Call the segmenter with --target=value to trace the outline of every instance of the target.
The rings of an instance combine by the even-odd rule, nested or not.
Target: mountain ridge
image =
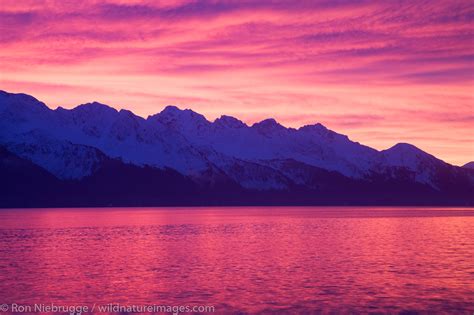
[[[119,110],[98,102],[82,104],[72,109],[57,108],[53,110],[35,98],[26,94],[16,94],[0,91],[0,147],[21,159],[25,159],[46,170],[61,181],[88,181],[96,175],[105,160],[120,161],[119,169],[128,171],[131,167],[146,168],[157,176],[168,169],[189,180],[211,195],[213,190],[218,192],[218,185],[228,183],[237,194],[246,193],[242,203],[250,195],[256,200],[263,196],[278,192],[317,203],[316,195],[329,191],[352,195],[365,186],[372,188],[360,192],[371,204],[370,189],[377,191],[376,184],[385,189],[381,194],[390,194],[390,189],[405,191],[405,187],[398,187],[394,184],[412,186],[423,195],[426,189],[445,196],[446,202],[459,190],[460,197],[452,202],[471,205],[474,182],[474,174],[471,170],[450,165],[410,144],[399,143],[385,150],[380,151],[350,140],[348,136],[337,133],[318,123],[297,128],[284,127],[271,117],[250,126],[234,117],[223,115],[211,122],[204,116],[189,109],[182,110],[175,106],[168,106],[159,113],[143,118],[126,109]]]

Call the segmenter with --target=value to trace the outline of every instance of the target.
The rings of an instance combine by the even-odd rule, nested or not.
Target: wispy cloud
[[[224,114],[236,115],[251,123],[270,115],[293,127],[319,121],[339,131],[353,135],[359,141],[382,148],[401,140],[408,140],[452,162],[460,164],[474,157],[474,139],[471,126],[474,102],[474,6],[467,1],[281,1],[201,1],[189,0],[167,1],[111,0],[106,2],[93,0],[77,2],[59,1],[3,0],[0,9],[0,67],[0,88],[34,94],[53,106],[70,106],[91,100],[100,100],[116,106],[127,107],[144,116],[157,112],[166,104],[174,103],[201,111],[211,119]]]

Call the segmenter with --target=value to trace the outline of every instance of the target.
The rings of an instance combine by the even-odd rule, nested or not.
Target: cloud
[[[448,142],[459,149],[447,152],[446,158],[457,162],[473,153],[465,143],[473,144],[469,125],[472,121],[474,57],[474,7],[467,1],[282,1],[199,1],[189,0],[169,1],[123,0],[70,2],[63,1],[3,0],[0,12],[0,67],[0,88],[35,94],[50,104],[72,106],[77,103],[95,100],[129,108],[144,116],[157,112],[166,104],[177,103],[205,113],[211,119],[224,114],[236,115],[250,123],[272,116],[292,127],[319,121],[339,131],[355,136],[359,141],[382,148],[413,132],[420,146],[440,148]],[[444,127],[443,138],[438,130]]]

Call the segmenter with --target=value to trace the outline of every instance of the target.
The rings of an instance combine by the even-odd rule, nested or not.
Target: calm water
[[[55,303],[62,305],[84,305],[116,303],[132,305],[150,304],[165,305],[214,305],[217,313],[369,313],[402,313],[406,312],[474,314],[474,209],[372,208],[289,208],[209,208],[139,209],[124,208],[110,209],[68,209],[0,210],[0,303],[12,304]]]

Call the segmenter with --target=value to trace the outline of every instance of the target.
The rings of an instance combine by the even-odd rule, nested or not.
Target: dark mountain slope
[[[198,182],[169,169],[163,170],[147,166],[140,167],[103,156],[93,175],[77,180],[60,180],[41,168],[24,159],[18,157],[0,147],[0,171],[1,179],[0,207],[93,207],[116,206],[183,206],[216,205],[474,205],[471,191],[458,191],[452,187],[452,193],[441,194],[428,185],[424,185],[407,180],[380,178],[375,177],[368,181],[355,180],[344,176],[336,172],[331,172],[293,161],[279,161],[280,169],[282,164],[293,172],[299,171],[304,179],[304,184],[293,183],[287,190],[255,190],[245,189],[221,174],[211,183]]]

